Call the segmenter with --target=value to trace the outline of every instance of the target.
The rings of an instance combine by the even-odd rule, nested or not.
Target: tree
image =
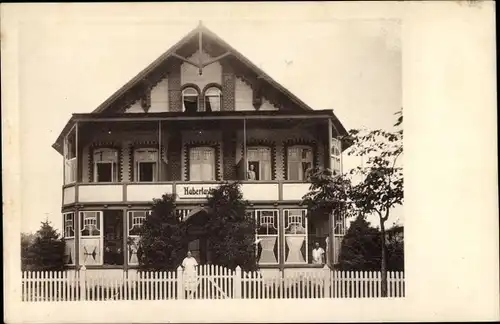
[[[380,268],[380,258],[381,244],[379,232],[376,228],[370,226],[363,214],[359,214],[357,218],[351,223],[347,232],[342,241],[339,258],[340,269],[348,271],[378,271]]]
[[[367,164],[350,171],[353,174],[359,174],[363,176],[363,180],[351,188],[349,196],[355,207],[362,213],[367,215],[374,214],[378,216],[380,228],[380,236],[382,241],[381,252],[382,296],[387,296],[387,251],[385,223],[389,218],[391,210],[397,205],[402,205],[404,196],[403,183],[403,174],[402,167],[397,166],[396,162],[403,153],[403,130],[399,129],[394,132],[390,132],[379,129],[370,131],[362,130],[351,130],[350,135],[353,145],[348,154],[358,156],[368,156]],[[401,115],[394,127],[400,127],[402,124],[402,111],[397,113]]]
[[[31,233],[21,233],[21,267],[22,271],[31,270],[31,260],[29,256],[29,249],[35,239],[35,234]]]
[[[138,251],[139,267],[143,270],[166,270],[170,271],[175,270],[182,261],[185,256],[184,250],[187,245],[187,239],[185,227],[181,222],[176,213],[175,204],[175,196],[168,194],[164,194],[161,199],[154,199],[151,213],[145,220],[141,229]]]
[[[25,261],[31,270],[40,271],[60,271],[64,269],[65,248],[65,244],[59,233],[52,226],[49,221],[41,222],[41,228],[37,231],[33,240],[26,250]]]
[[[248,217],[246,211],[248,203],[244,198],[240,189],[240,183],[223,183],[209,193],[207,202],[209,214],[205,229],[211,238],[211,243],[212,261],[217,264],[233,269],[239,266],[246,271],[256,270],[257,266],[255,248],[255,221],[252,217]]]

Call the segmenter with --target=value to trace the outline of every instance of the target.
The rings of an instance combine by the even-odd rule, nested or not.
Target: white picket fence
[[[22,299],[27,302],[132,300],[204,299],[228,299],[239,298],[243,299],[302,298],[366,298],[381,297],[381,272],[354,272],[332,271],[328,268],[313,272],[297,271],[290,275],[271,277],[262,276],[260,272],[244,272],[238,268],[234,271],[221,266],[203,265],[198,268],[196,276],[187,278],[180,267],[177,271],[167,272],[139,272],[135,275],[129,275],[124,270],[122,278],[106,276],[105,271],[99,272],[93,271],[91,276],[85,268],[75,272],[22,272]],[[388,272],[388,297],[405,297],[405,281],[403,272]]]

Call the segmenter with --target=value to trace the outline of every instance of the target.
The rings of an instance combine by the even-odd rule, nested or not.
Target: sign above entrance
[[[202,184],[198,185],[176,185],[176,192],[177,196],[181,199],[205,199],[210,192],[210,191],[216,189],[218,185],[216,184]]]

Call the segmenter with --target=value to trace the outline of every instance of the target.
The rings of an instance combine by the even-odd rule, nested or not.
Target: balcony
[[[210,189],[216,188],[221,182],[188,182],[156,182],[140,183],[136,182],[122,183],[79,183],[63,186],[63,205],[80,204],[142,204],[151,202],[155,198],[160,198],[164,194],[176,194],[178,203],[201,203],[206,200],[206,197]],[[241,187],[244,198],[253,203],[267,203],[286,202],[295,203],[300,202],[310,187],[310,183],[287,181],[243,181]]]

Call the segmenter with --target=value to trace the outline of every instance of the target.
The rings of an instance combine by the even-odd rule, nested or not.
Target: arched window
[[[191,87],[186,87],[182,92],[183,107],[183,111],[188,112],[194,112],[198,111],[198,100],[199,94],[197,90],[195,88]]]
[[[307,180],[309,174],[312,169],[313,165],[313,156],[311,147],[307,146],[293,146],[288,148],[287,156],[288,166],[288,180],[295,180],[302,181]]]
[[[209,87],[205,92],[205,111],[209,112],[220,111],[221,111],[222,103],[222,93],[220,89],[216,87]]]
[[[194,147],[190,149],[189,156],[189,180],[194,181],[211,181],[215,180],[216,169],[215,160],[215,149],[212,147]]]
[[[134,150],[135,172],[135,181],[140,182],[152,182],[157,181],[157,169],[158,153],[158,149],[152,148],[143,148]]]
[[[93,154],[94,170],[94,182],[118,182],[118,152],[116,149],[108,148],[102,148],[100,149],[96,149]]]

